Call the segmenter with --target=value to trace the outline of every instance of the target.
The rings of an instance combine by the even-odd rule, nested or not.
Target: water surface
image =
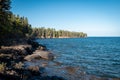
[[[46,45],[49,50],[54,52],[53,53],[57,56],[56,57],[55,61],[59,61],[59,62],[63,63],[64,66],[69,66],[80,67],[85,70],[86,73],[92,75],[100,76],[105,77],[111,77],[120,78],[120,37],[90,37],[88,38],[73,38],[55,39],[37,39],[37,43],[38,42],[41,44]]]

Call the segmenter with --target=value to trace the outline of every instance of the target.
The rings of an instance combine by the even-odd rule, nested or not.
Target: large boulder
[[[26,56],[24,59],[28,61],[32,61],[31,60],[40,58],[48,60],[53,60],[54,58],[54,56],[51,52],[47,51],[35,50],[37,51],[33,52],[33,54]]]

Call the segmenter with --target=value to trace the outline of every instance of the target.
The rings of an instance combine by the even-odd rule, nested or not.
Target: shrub
[[[0,73],[4,72],[6,68],[6,63],[3,63],[3,61],[0,65]]]

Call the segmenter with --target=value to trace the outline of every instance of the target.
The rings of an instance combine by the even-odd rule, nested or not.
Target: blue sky
[[[88,34],[88,36],[120,36],[120,0],[12,0],[11,10],[14,14],[18,14],[21,16],[23,16],[28,17],[29,21],[30,24],[34,27],[44,27],[48,28],[48,27],[57,29],[58,30],[60,29],[65,30],[81,32],[84,32]]]

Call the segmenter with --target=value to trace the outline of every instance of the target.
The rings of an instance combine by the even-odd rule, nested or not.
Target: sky
[[[120,0],[12,0],[11,7],[11,11],[15,14],[19,14],[20,16],[24,16],[28,18],[29,22],[32,26],[33,27],[41,27],[50,28],[54,28],[57,30],[66,30],[70,31],[83,32],[88,34],[88,36],[120,36]]]

